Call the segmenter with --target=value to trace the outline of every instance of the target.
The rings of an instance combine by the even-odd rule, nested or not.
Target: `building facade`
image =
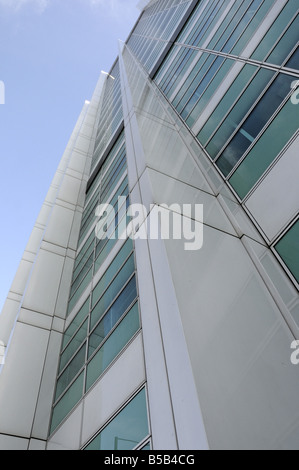
[[[298,47],[299,11],[297,0],[154,0],[140,3],[141,14],[126,43],[119,41],[119,54],[109,73],[102,73],[91,101],[85,104],[40,213],[0,318],[0,345],[4,352],[0,357],[0,449],[57,450],[97,450],[294,449],[299,449],[299,352],[299,293],[299,188],[298,184],[299,116],[299,51]],[[144,236],[147,224],[155,210],[178,222],[203,227],[203,242],[195,249],[187,249],[184,237]],[[203,205],[203,216],[193,212],[179,212],[180,207]],[[98,236],[104,224],[99,204],[107,204],[104,237]],[[134,226],[129,208],[143,206]]]

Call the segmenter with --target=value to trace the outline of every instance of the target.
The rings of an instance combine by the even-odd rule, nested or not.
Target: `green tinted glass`
[[[89,312],[89,296],[87,300],[84,304],[74,319],[69,326],[64,334],[63,343],[62,348],[64,348],[73,336],[76,331],[83,321],[87,316]]]
[[[64,351],[61,356],[59,371],[60,373],[71,358],[79,348],[84,341],[85,341],[87,334],[88,320],[86,320],[83,324],[67,347]]]
[[[61,375],[57,381],[56,393],[55,397],[56,401],[59,397],[69,385],[83,366],[85,361],[86,343],[84,345],[72,360]]]
[[[133,449],[147,437],[149,433],[145,389],[143,389],[103,430],[84,450],[129,450]]]
[[[271,54],[268,58],[267,62],[280,65],[284,62],[295,46],[298,41],[299,19],[299,15],[290,26]]]
[[[90,336],[88,356],[90,357],[101,343],[114,327],[118,321],[123,315],[137,297],[136,281],[134,276],[130,281],[116,300],[107,312],[96,328]]]
[[[274,75],[273,71],[265,69],[261,69],[252,81],[228,115],[223,123],[211,140],[207,147],[207,151],[214,160],[222,148],[238,127],[248,112],[265,88]]]
[[[119,252],[104,274],[99,282],[93,291],[92,296],[92,306],[93,308],[105,291],[119,270],[122,265],[129,255],[133,248],[132,240],[128,239]]]
[[[72,298],[70,299],[68,308],[68,312],[67,314],[69,315],[76,304],[92,279],[93,270],[92,266],[80,285],[77,290],[74,294]]]
[[[275,247],[276,250],[283,260],[299,284],[299,219],[295,224],[277,244]]]
[[[95,355],[87,366],[87,377],[86,390],[88,390],[100,376],[130,340],[139,328],[139,319],[138,304],[136,303],[130,311]]]
[[[135,269],[134,258],[132,254],[131,256],[121,269],[118,274],[103,295],[92,312],[91,317],[91,327],[93,327],[96,323],[102,316],[121,290],[127,281],[133,273]]]
[[[291,17],[297,12],[298,7],[298,3],[293,0],[289,0],[286,5],[267,33],[264,37],[255,51],[252,55],[252,59],[263,61],[268,54],[279,37],[287,26],[290,21]]]
[[[280,112],[238,168],[229,181],[242,200],[245,197],[273,161],[299,128],[299,121],[298,106],[294,105],[291,100],[288,100]]]
[[[231,107],[234,103],[236,99],[240,94],[252,77],[257,70],[257,67],[250,65],[246,65],[239,74],[221,101],[204,126],[200,132],[197,137],[202,144],[205,146],[208,140]]]
[[[51,427],[51,434],[68,414],[81,398],[83,394],[84,373],[82,373],[76,380],[60,401],[58,403],[55,407],[53,411]]]

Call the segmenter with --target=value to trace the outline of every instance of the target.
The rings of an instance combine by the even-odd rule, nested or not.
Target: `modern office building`
[[[109,73],[102,73],[91,101],[85,104],[40,213],[0,318],[0,337],[2,349],[0,383],[0,449],[91,450],[134,449],[174,450],[205,449],[299,449],[299,367],[296,352],[299,335],[299,158],[299,94],[296,88],[299,77],[299,6],[297,0],[156,0],[140,2],[141,14],[126,43],[119,42],[119,54]],[[203,228],[203,242],[198,249],[188,249],[184,237],[144,237],[144,227],[155,210],[182,224],[186,222]],[[126,227],[131,219],[126,209],[134,203],[145,206],[137,225]],[[180,212],[179,207],[203,205],[203,218],[192,210]],[[98,237],[104,214],[106,238]],[[108,203],[108,209],[101,213],[98,205]]]

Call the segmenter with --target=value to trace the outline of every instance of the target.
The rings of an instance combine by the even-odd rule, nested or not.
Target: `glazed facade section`
[[[183,253],[180,242],[170,241],[165,242],[169,262],[209,444],[211,448],[297,448],[296,439],[299,424],[293,392],[298,386],[296,370],[290,363],[290,340],[298,338],[299,311],[298,294],[298,229],[299,191],[296,183],[299,121],[298,108],[292,98],[299,77],[298,50],[298,4],[292,0],[284,2],[268,1],[205,1],[190,3],[193,10],[175,37],[163,38],[163,22],[154,26],[159,33],[148,32],[145,19],[139,21],[138,34],[160,42],[162,53],[155,63],[149,65],[146,50],[142,55],[136,47],[137,38],[132,33],[123,52],[123,58],[131,91],[155,202],[178,203],[185,193],[194,201],[205,201],[205,229],[204,246],[200,252],[192,254]],[[210,185],[209,189],[196,173],[188,181],[182,170],[175,172],[177,158],[187,168],[186,156],[169,128],[172,124],[189,145],[189,149]],[[218,203],[209,204],[206,192],[214,194],[235,230],[235,236],[219,215],[211,222]],[[169,13],[172,5],[157,1],[150,4],[158,19],[167,8]],[[160,130],[152,123],[146,127],[144,115],[160,121]],[[278,358],[285,359],[286,368],[280,366]],[[154,157],[160,152],[163,162]],[[147,79],[149,86],[141,86]]]
[[[191,130],[241,202],[246,206],[250,206],[250,197],[272,166],[279,161],[298,134],[298,110],[291,100],[294,91],[292,84],[298,80],[299,60],[298,35],[299,22],[298,7],[295,1],[281,2],[279,6],[275,1],[259,1],[209,2],[199,2],[193,14],[175,41],[170,52],[154,78],[157,84]],[[277,239],[286,228],[283,225],[271,240],[275,249]],[[287,228],[291,229],[296,220],[292,220]],[[292,275],[289,263],[285,264]],[[292,254],[296,257],[296,249]]]
[[[98,126],[91,166],[91,171],[87,186],[78,244],[78,248],[75,260],[66,323],[66,329],[63,336],[50,431],[51,436],[84,398],[88,399],[88,393],[101,378],[113,365],[128,347],[140,335],[141,327],[133,241],[125,235],[128,219],[126,212],[130,203],[128,183],[125,136],[123,129],[123,114],[121,98],[119,66],[118,60],[108,74],[102,74],[105,79],[98,114]],[[146,390],[144,386],[134,399],[124,406],[122,411],[115,410],[116,415],[108,425],[86,446],[86,450],[114,449],[127,450],[140,446],[150,445],[148,440],[150,436],[147,412]],[[106,237],[102,239],[97,237],[97,226],[101,220],[96,215],[99,204],[110,204],[114,209],[113,218],[109,217]],[[134,429],[125,432],[125,420],[134,420],[140,428],[140,433]],[[129,377],[131,373],[129,365],[125,372]],[[116,381],[114,387],[121,387],[121,382]],[[141,356],[138,361],[143,362]]]
[[[297,82],[299,78],[298,47],[298,0],[153,0],[146,3],[126,43],[119,42],[119,55],[108,73],[102,73],[93,98],[84,107],[32,235],[0,320],[6,354],[0,377],[0,448],[110,450],[269,449],[299,449],[298,367],[291,362],[292,343],[299,338],[299,188],[298,184],[299,114]],[[143,237],[152,212],[162,210],[179,221],[203,224],[203,245],[200,250],[186,251],[185,240]],[[185,204],[203,204],[203,219],[194,213],[182,215],[177,209]],[[102,227],[99,204],[109,204],[105,240],[98,237]],[[133,229],[126,209],[134,203],[143,208]]]

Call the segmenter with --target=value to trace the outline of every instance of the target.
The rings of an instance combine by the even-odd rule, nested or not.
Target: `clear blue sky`
[[[117,55],[117,39],[126,40],[140,13],[136,6],[138,0],[0,0],[0,80],[5,83],[5,105],[0,105],[0,138],[1,174],[0,197],[1,204],[0,275],[0,312],[40,209],[75,124],[85,100],[91,98],[101,70],[109,71]]]

